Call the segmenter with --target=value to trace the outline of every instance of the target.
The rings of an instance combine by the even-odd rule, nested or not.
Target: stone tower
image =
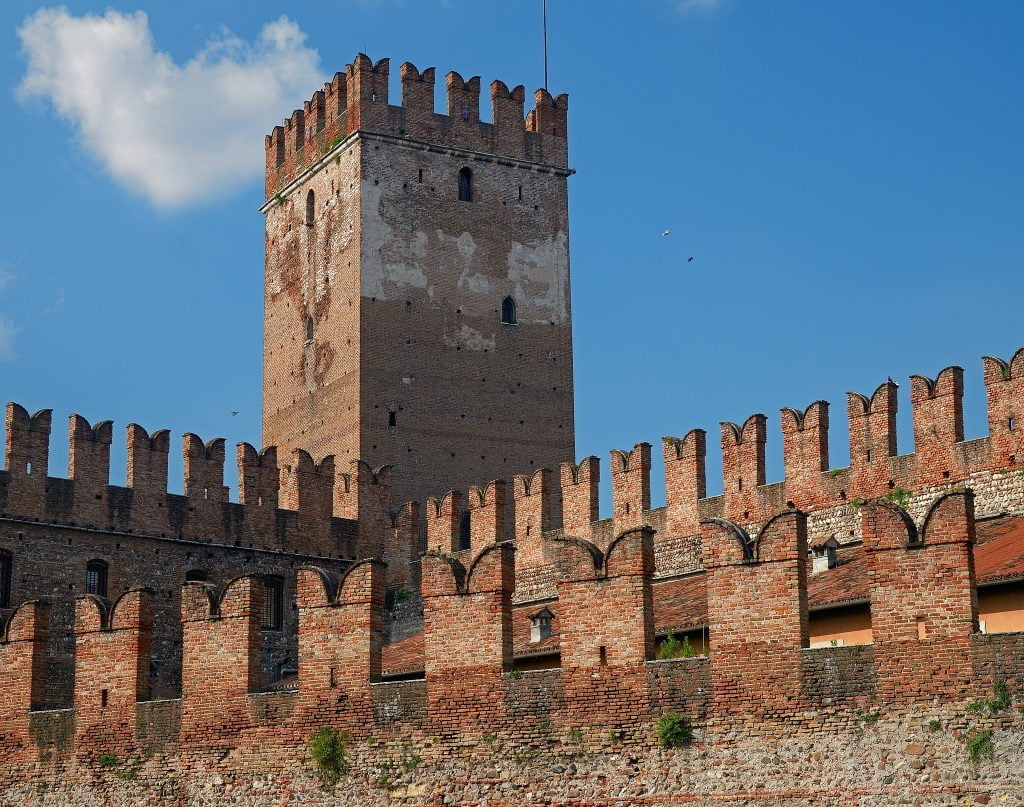
[[[479,120],[480,80],[447,74],[447,115],[434,111],[434,68],[420,72],[409,62],[401,66],[401,106],[388,103],[389,65],[361,55],[266,138],[266,229],[263,442],[284,449],[303,448],[315,456],[334,455],[339,471],[355,458],[396,467],[393,500],[418,499],[574,459],[573,379],[568,234],[566,114],[568,98],[537,90],[534,109],[524,118],[524,90],[491,82],[492,123]]]

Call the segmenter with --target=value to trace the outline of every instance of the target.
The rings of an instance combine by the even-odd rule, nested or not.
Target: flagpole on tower
[[[546,12],[547,4],[547,0],[542,0],[542,16],[543,38],[544,70],[544,89],[548,90],[548,52],[547,29],[547,16]]]

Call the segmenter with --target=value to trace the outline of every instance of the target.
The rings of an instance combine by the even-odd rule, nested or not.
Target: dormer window
[[[556,615],[546,607],[530,616],[531,632],[530,643],[538,643],[550,637],[551,635],[552,620]]]
[[[812,549],[812,574],[817,574],[833,568],[837,565],[837,551],[839,544],[835,537],[831,537],[823,544]]]

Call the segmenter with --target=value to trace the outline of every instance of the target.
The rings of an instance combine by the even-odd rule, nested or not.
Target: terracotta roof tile
[[[1024,577],[1024,517],[1016,516],[982,521],[976,525],[977,541],[974,554],[976,576],[979,583],[990,583]]]

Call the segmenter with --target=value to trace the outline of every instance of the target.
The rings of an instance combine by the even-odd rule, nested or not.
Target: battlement
[[[42,410],[31,416],[17,403],[9,403],[6,412],[6,470],[0,472],[0,518],[59,525],[91,530],[277,551],[285,550],[314,557],[351,559],[360,554],[381,554],[393,531],[396,517],[404,524],[411,516],[390,512],[390,468],[371,469],[362,461],[354,461],[351,472],[336,471],[333,456],[316,461],[304,451],[294,451],[287,464],[280,465],[275,446],[258,450],[246,442],[237,445],[238,502],[230,502],[224,480],[226,450],[223,438],[206,441],[192,432],[183,435],[183,495],[168,493],[168,460],[171,434],[166,430],[150,432],[137,424],[128,424],[126,487],[110,484],[110,454],[114,425],[108,420],[93,425],[76,413],[69,417],[69,464],[67,480],[49,476],[49,441],[52,410]]]
[[[480,121],[480,77],[464,78],[453,70],[445,78],[447,101],[445,115],[434,110],[435,67],[420,70],[408,61],[400,67],[401,105],[389,104],[389,59],[374,61],[360,53],[343,73],[339,72],[279,126],[266,135],[266,198],[271,199],[305,171],[331,158],[356,133],[383,136],[414,148],[443,148],[463,151],[479,160],[506,160],[544,166],[565,171],[567,167],[567,123],[568,95],[553,96],[541,88],[534,93],[534,108],[524,116],[525,90],[520,84],[512,89],[497,79],[490,84],[492,123]]]
[[[966,704],[1002,681],[1016,699],[1024,686],[1024,636],[977,634],[977,610],[971,552],[974,536],[973,493],[965,489],[933,499],[920,520],[884,499],[867,503],[861,511],[874,637],[867,648],[807,648],[807,513],[785,510],[755,533],[723,518],[701,522],[711,638],[710,653],[701,657],[656,661],[653,610],[654,532],[648,525],[623,531],[604,549],[580,538],[551,539],[560,554],[557,600],[561,656],[559,666],[532,674],[512,671],[517,548],[510,542],[492,544],[462,561],[443,551],[423,555],[424,679],[381,683],[385,568],[373,558],[353,565],[339,578],[313,565],[296,570],[299,670],[293,689],[261,692],[258,671],[264,586],[259,576],[240,576],[219,589],[205,583],[187,582],[181,590],[181,619],[184,662],[181,699],[161,703],[163,729],[154,733],[154,704],[146,703],[153,593],[139,588],[127,592],[114,604],[89,596],[76,599],[74,709],[40,712],[40,694],[46,690],[46,604],[26,602],[7,620],[0,640],[2,727],[0,778],[10,784],[30,769],[45,777],[48,762],[72,763],[99,771],[110,760],[144,759],[164,776],[175,759],[202,766],[215,759],[221,773],[242,772],[249,753],[262,752],[259,773],[308,760],[308,740],[321,726],[344,732],[352,747],[397,741],[419,748],[432,762],[480,740],[549,748],[569,732],[577,745],[601,752],[610,741],[641,753],[657,744],[655,725],[666,713],[685,717],[700,748],[786,735],[841,736],[869,714],[931,716],[938,708],[963,717]],[[61,731],[43,731],[44,721],[56,722]],[[1009,716],[991,724],[1007,729]]]

